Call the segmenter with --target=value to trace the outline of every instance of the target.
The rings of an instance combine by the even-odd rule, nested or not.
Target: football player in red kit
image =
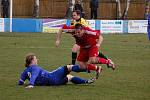
[[[77,56],[77,61],[78,61],[80,66],[79,67],[81,68],[77,68],[80,70],[85,69],[89,71],[91,70],[95,70],[97,74],[96,73],[96,78],[98,78],[100,72],[99,67],[94,64],[106,64],[114,70],[115,69],[115,65],[114,64],[111,60],[98,57],[98,49],[100,46],[103,40],[103,38],[101,34],[100,35],[100,31],[96,30],[93,30],[87,27],[85,27],[81,24],[76,24],[76,25],[71,27],[69,26],[64,25],[63,30],[64,31],[68,33],[73,34],[71,35],[75,38],[76,42],[76,45],[77,43],[80,47],[80,51],[78,57]],[[60,42],[60,37],[58,34],[56,42],[56,46],[59,46]]]

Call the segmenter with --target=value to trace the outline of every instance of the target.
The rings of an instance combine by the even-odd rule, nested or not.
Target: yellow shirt
[[[78,19],[80,20],[75,20],[71,21],[71,26],[76,26],[74,25],[78,23],[84,25],[85,27],[89,27],[89,25],[87,21],[83,18]]]

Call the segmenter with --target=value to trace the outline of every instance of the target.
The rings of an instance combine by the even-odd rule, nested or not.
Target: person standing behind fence
[[[0,19],[2,16],[2,8],[1,1],[3,0],[0,0]]]
[[[90,2],[91,14],[91,19],[97,19],[97,12],[98,4],[98,0],[91,0]]]
[[[2,14],[3,18],[8,18],[9,16],[9,0],[3,0],[1,1],[2,9]]]
[[[150,42],[150,14],[148,14],[148,28],[147,26],[148,38]]]
[[[76,0],[75,6],[74,9],[75,10],[77,11],[78,9],[81,13],[81,17],[84,18],[85,18],[85,13],[83,12],[83,8],[81,4],[81,0]]]

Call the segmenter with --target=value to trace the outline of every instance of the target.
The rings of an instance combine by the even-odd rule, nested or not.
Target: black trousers
[[[8,18],[9,16],[9,7],[8,6],[4,6],[3,9],[3,18]]]
[[[97,8],[91,8],[91,19],[97,19]]]

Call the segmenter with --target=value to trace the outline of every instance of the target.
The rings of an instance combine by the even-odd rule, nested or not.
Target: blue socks
[[[73,77],[71,80],[72,83],[77,84],[85,84],[89,81],[88,80],[82,79],[78,77]]]
[[[72,67],[72,71],[77,72],[86,72],[86,69],[81,69],[79,65],[73,65]]]

